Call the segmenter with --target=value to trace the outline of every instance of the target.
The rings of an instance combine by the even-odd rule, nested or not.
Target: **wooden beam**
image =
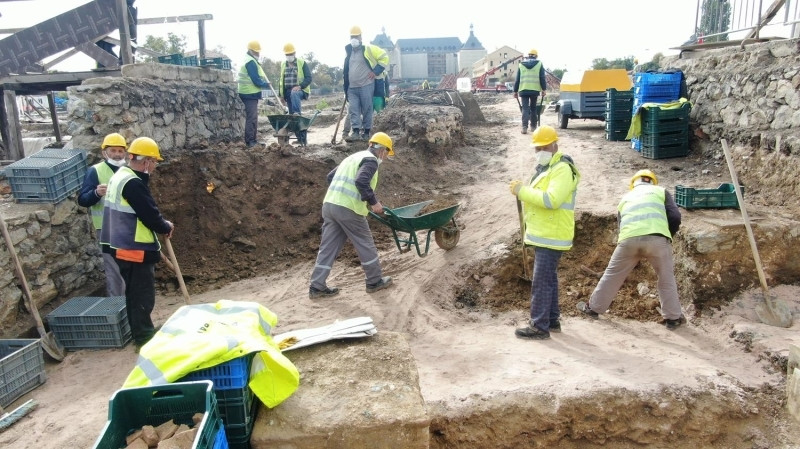
[[[19,122],[19,111],[17,105],[15,91],[3,90],[3,98],[6,113],[8,134],[8,141],[5,142],[8,153],[8,157],[16,161],[25,157],[24,153],[24,149],[22,141],[21,128]]]
[[[57,142],[60,143],[62,142],[56,108],[53,91],[52,91],[47,94],[48,104],[50,111],[51,120],[54,128],[54,134]]]
[[[120,57],[123,65],[128,64],[132,64],[134,61],[131,47],[128,15],[128,8],[126,0],[117,0],[118,25],[119,27],[118,31],[120,38]]]
[[[93,42],[89,42],[73,47],[87,55],[107,68],[117,68],[120,66],[118,58],[106,51],[102,49]]]
[[[167,23],[188,22],[206,20],[212,20],[214,15],[208,14],[204,14],[202,15],[172,16],[166,17],[143,18],[137,20],[137,25],[163,24]]]
[[[136,53],[141,53],[147,56],[156,57],[161,56],[165,56],[165,54],[159,53],[146,48],[141,46],[136,46]],[[102,38],[103,41],[110,43],[114,45],[119,46],[120,45],[120,41],[116,39],[109,36]]]

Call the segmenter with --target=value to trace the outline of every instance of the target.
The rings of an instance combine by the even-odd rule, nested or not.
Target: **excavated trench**
[[[194,150],[169,157],[152,179],[154,195],[166,218],[178,224],[172,240],[191,294],[200,293],[240,279],[276,272],[315,257],[321,226],[319,212],[326,174],[354,148],[282,147],[275,144],[263,149],[248,150],[238,145]],[[766,435],[781,415],[784,392],[768,385],[758,389],[703,394],[686,390],[655,389],[648,393],[601,390],[590,398],[546,397],[535,400],[510,394],[487,403],[479,403],[471,414],[452,416],[446,404],[429,404],[431,448],[542,447],[554,448],[609,447],[770,447]],[[491,145],[491,138],[467,129],[464,147],[456,151],[407,150],[380,179],[386,205],[395,207],[435,198],[438,204],[458,203],[463,186],[475,183],[481,168],[504,150]],[[453,290],[452,307],[493,311],[527,310],[530,283],[519,278],[522,273],[519,235],[511,234],[505,240],[508,251],[499,257],[459,268],[463,283]],[[616,219],[613,215],[578,214],[575,248],[563,256],[559,271],[562,314],[574,317],[576,302],[588,299],[614,249]],[[640,321],[660,321],[655,274],[648,264],[640,264],[623,286],[609,313],[616,317]],[[716,271],[721,283],[736,287],[710,296],[705,294],[694,306],[697,314],[705,307],[718,307],[738,291],[753,286],[743,281],[741,272],[753,266],[748,253],[731,251],[724,254],[726,266]],[[694,287],[686,278],[701,264],[720,255],[699,255],[678,237],[676,244],[676,271],[682,296]],[[372,225],[379,250],[390,250],[395,246],[389,228]],[[159,288],[166,292],[177,289],[176,279],[164,268],[159,270]],[[339,258],[357,268],[358,260],[348,244]],[[772,360],[774,370],[786,369],[786,359]],[[680,435],[668,429],[682,429]]]

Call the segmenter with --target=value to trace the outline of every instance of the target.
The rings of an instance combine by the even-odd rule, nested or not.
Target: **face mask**
[[[121,167],[127,164],[126,163],[125,159],[117,160],[109,158],[107,158],[106,162],[113,166],[120,167]]]
[[[351,38],[350,43],[352,47],[356,48],[360,46],[360,40],[356,38]]]
[[[295,61],[295,56],[286,56],[286,61],[291,63]]]
[[[540,151],[536,153],[536,158],[538,165],[544,166],[545,165],[549,164],[550,161],[552,157],[552,153],[551,153],[547,151]]]

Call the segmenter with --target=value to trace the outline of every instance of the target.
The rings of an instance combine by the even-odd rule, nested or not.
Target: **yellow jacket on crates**
[[[124,383],[123,388],[165,384],[175,382],[191,372],[212,367],[255,352],[250,374],[249,386],[257,397],[268,407],[275,407],[294,393],[299,386],[299,372],[289,359],[285,357],[272,339],[272,330],[277,324],[277,315],[255,302],[221,300],[212,304],[187,305],[180,308],[169,318],[151,340],[141,348],[136,365]]]

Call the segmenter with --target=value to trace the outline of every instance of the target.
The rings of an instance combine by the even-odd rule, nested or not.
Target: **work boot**
[[[373,293],[386,288],[392,284],[392,278],[389,276],[383,276],[380,281],[374,284],[366,284],[366,293]]]
[[[546,331],[543,331],[530,324],[523,328],[519,328],[515,330],[515,334],[517,337],[530,339],[541,340],[550,339],[550,333]]]
[[[521,129],[521,134],[527,134],[527,132],[528,128],[524,126],[522,126]]]
[[[599,314],[591,309],[587,303],[582,301],[581,301],[577,303],[577,309],[585,315],[589,317],[594,319],[598,319],[599,318]]]
[[[554,332],[559,333],[561,332],[561,327],[560,320],[554,320],[550,322],[550,332]]]
[[[324,290],[320,290],[310,286],[309,291],[309,298],[314,299],[324,297],[329,297],[334,296],[339,294],[339,289],[335,287],[331,288],[327,286]]]
[[[356,142],[362,140],[361,138],[360,131],[359,129],[353,128],[351,132],[344,140],[349,143],[354,142]]]
[[[670,330],[674,330],[676,329],[687,322],[686,318],[682,315],[680,318],[676,319],[665,319],[663,323],[669,331]]]

